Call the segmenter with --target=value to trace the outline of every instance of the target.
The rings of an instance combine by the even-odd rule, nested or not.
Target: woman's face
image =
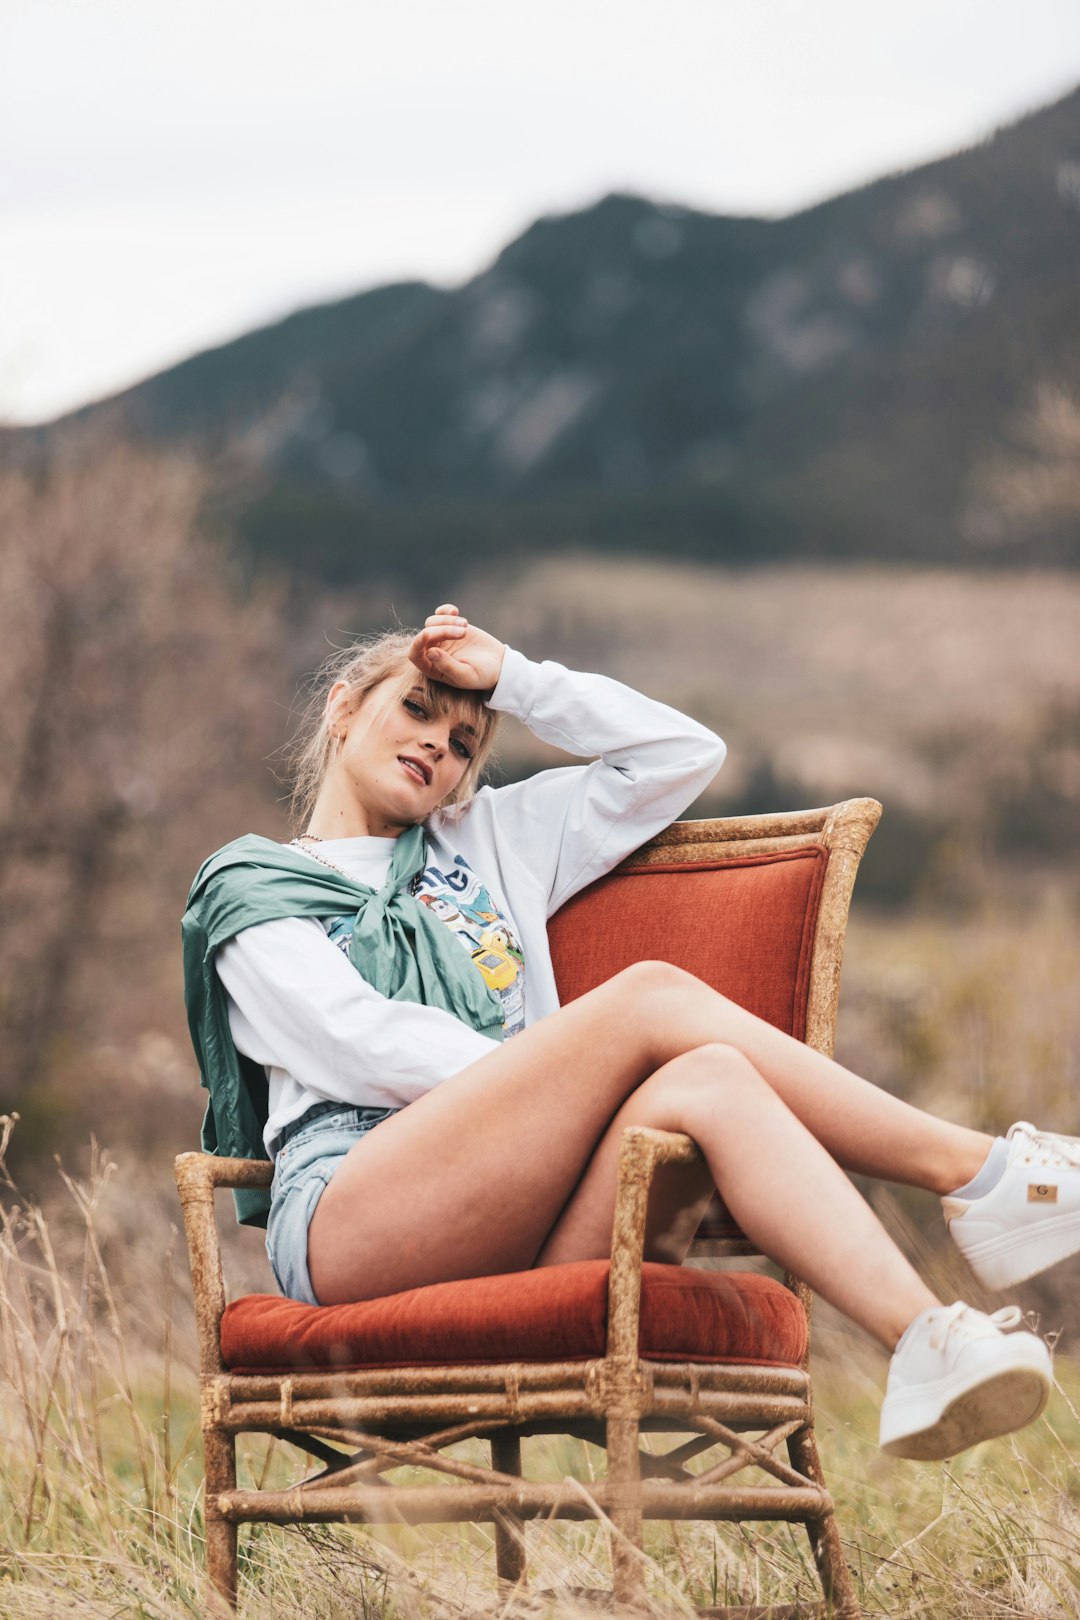
[[[400,682],[391,676],[370,692],[358,707],[349,713],[347,688],[341,683],[330,691],[329,708],[331,725],[338,730],[339,744],[330,769],[363,813],[372,836],[396,836],[406,827],[423,820],[458,786],[476,748],[475,737],[465,717],[436,714],[419,683],[400,696]]]

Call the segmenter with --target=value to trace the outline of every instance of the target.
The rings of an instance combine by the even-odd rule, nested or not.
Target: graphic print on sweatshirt
[[[505,915],[498,910],[488,890],[461,855],[455,855],[452,867],[445,872],[432,863],[425,868],[415,892],[419,902],[426,905],[453,933],[502,1003],[505,1040],[524,1029],[524,991],[525,973],[523,951]],[[350,914],[323,921],[329,937],[347,956],[356,915]]]

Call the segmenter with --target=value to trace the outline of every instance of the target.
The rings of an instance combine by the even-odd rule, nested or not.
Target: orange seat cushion
[[[560,1000],[564,1005],[640,959],[662,959],[690,971],[733,1000],[797,1038],[804,1038],[814,931],[829,851],[815,844],[798,849],[719,860],[622,867],[573,898],[549,920],[548,931]]]
[[[250,1295],[228,1305],[222,1322],[221,1345],[226,1366],[239,1373],[325,1368],[340,1370],[592,1359],[606,1350],[609,1261],[594,1260],[489,1277],[435,1284],[367,1302],[319,1307],[269,1295]],[[643,1267],[640,1352],[655,1360],[798,1366],[806,1352],[808,1333],[805,1311],[796,1297],[773,1279],[753,1273],[711,1272],[647,1262]]]

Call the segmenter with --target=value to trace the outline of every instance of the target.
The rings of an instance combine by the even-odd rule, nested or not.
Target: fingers
[[[471,679],[477,646],[491,639],[471,625],[454,603],[443,603],[425,619],[424,628],[416,633],[409,651],[409,658],[423,673],[452,685],[475,684]]]
[[[452,643],[466,636],[468,631],[467,622],[459,614],[455,605],[447,603],[442,605],[425,620],[424,628],[415,635],[409,651],[410,659],[422,672],[432,677],[446,679],[448,670],[454,666],[454,660],[450,648]]]
[[[433,627],[441,625],[449,625],[465,627],[468,622],[459,612],[456,606],[449,604],[445,604],[437,609],[425,619],[425,627]]]
[[[430,619],[424,629],[418,632],[414,645],[418,644],[425,649],[429,650],[437,644],[445,641],[449,638],[459,638],[465,636],[467,632],[467,627],[456,623],[433,624]]]
[[[469,623],[460,615],[455,604],[443,604],[425,620],[425,626],[416,639],[419,648],[432,660],[441,660],[443,655],[438,645],[452,638],[459,639],[466,635]]]

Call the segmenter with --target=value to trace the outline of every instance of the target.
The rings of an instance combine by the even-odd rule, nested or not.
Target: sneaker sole
[[[942,1460],[955,1455],[973,1445],[1020,1429],[1038,1417],[1046,1406],[1053,1382],[1047,1372],[1031,1367],[1008,1369],[953,1398],[934,1421],[923,1427],[882,1442],[881,1449],[887,1454],[911,1460]]]
[[[1080,1214],[1072,1212],[1067,1215],[1048,1219],[1022,1233],[1009,1233],[964,1247],[960,1243],[958,1231],[953,1234],[961,1253],[979,1280],[995,1291],[1007,1289],[1056,1265],[1080,1252]]]

